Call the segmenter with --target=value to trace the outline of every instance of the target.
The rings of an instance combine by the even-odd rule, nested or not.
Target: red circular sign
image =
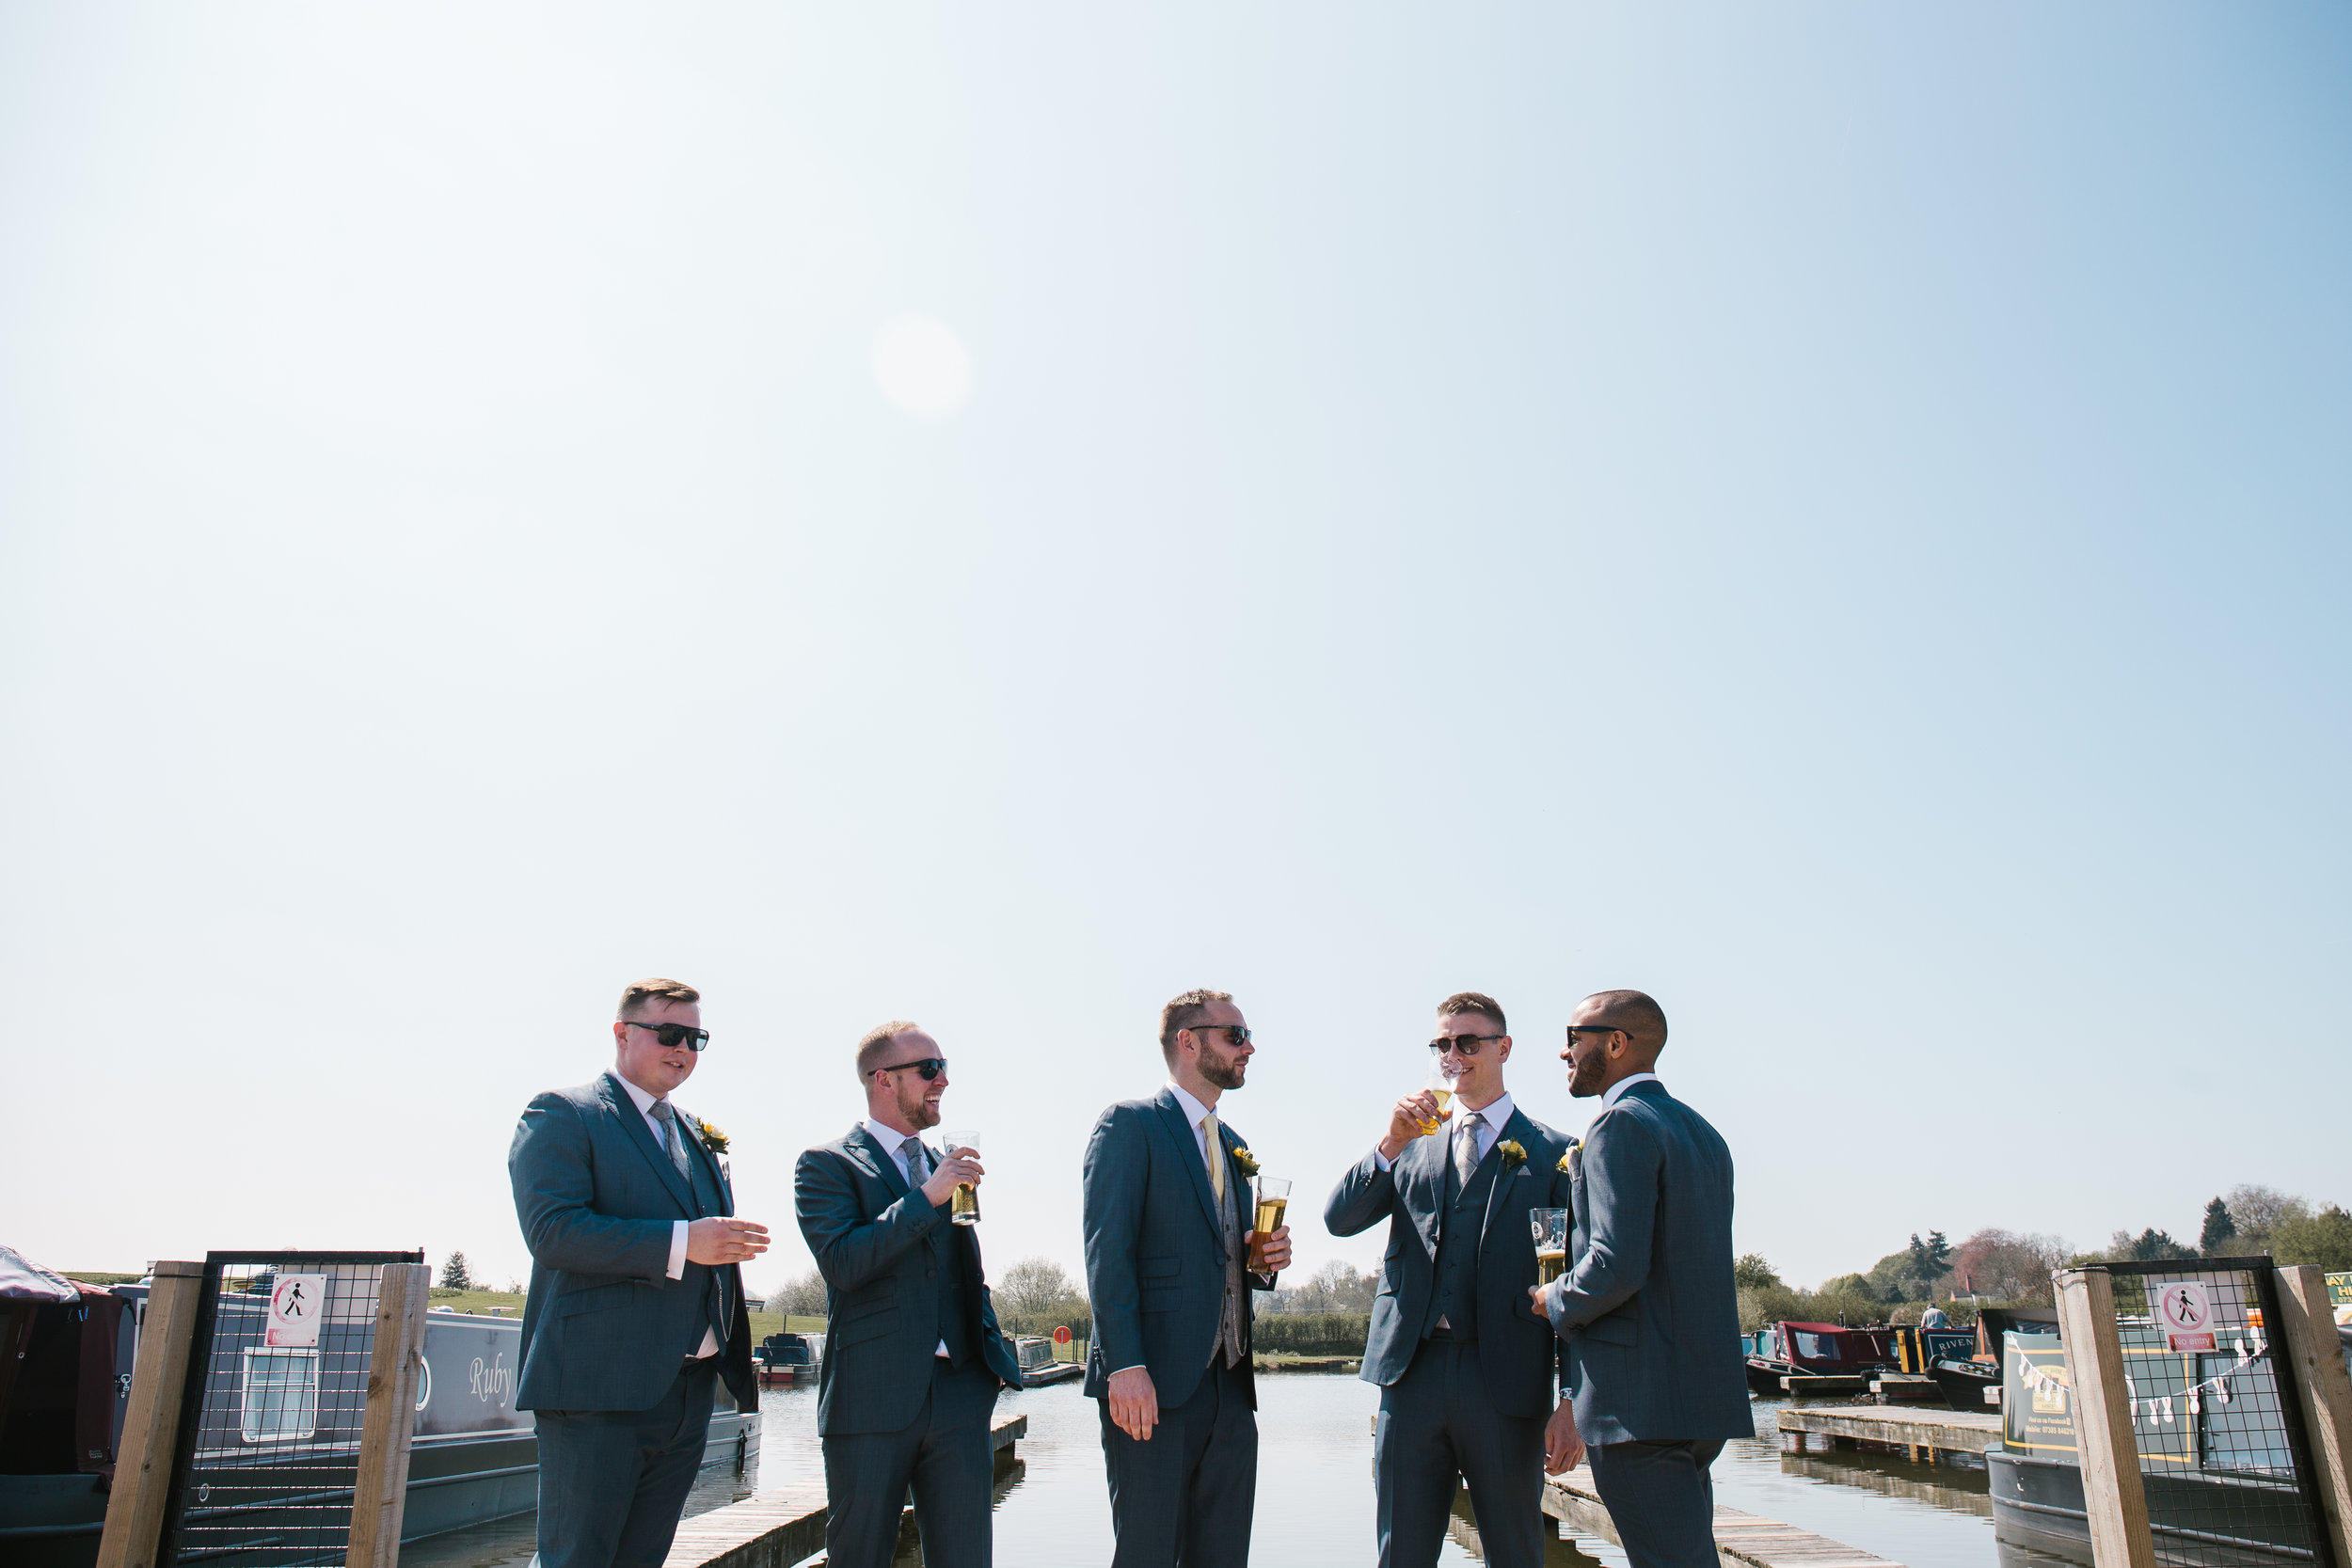
[[[1057,1344],[1067,1344],[1071,1342],[1073,1338],[1070,1328],[1066,1325],[1055,1327],[1052,1337],[1054,1342]]]

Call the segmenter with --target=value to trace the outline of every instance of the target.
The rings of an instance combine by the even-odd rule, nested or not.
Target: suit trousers
[[[1436,1338],[1423,1341],[1398,1383],[1383,1388],[1373,1448],[1380,1568],[1429,1568],[1438,1562],[1457,1489],[1467,1480],[1484,1559],[1492,1568],[1540,1568],[1545,1560],[1546,1523],[1541,1505],[1545,1418],[1503,1415],[1495,1409],[1481,1370],[1477,1342]]]
[[[1642,1440],[1595,1446],[1588,1452],[1595,1487],[1616,1528],[1632,1568],[1716,1568],[1718,1560],[1712,1533],[1713,1500],[1710,1469],[1724,1444],[1722,1440]]]
[[[903,1506],[912,1486],[915,1517],[927,1568],[991,1568],[993,1550],[993,1450],[990,1426],[999,1380],[977,1356],[957,1369],[946,1358],[934,1356],[930,1390],[913,1423],[891,1433],[825,1433],[820,1438],[828,1498],[826,1558],[832,1568],[888,1568],[896,1553]]]
[[[1150,1440],[1138,1443],[1111,1421],[1107,1397],[1099,1403],[1115,1535],[1113,1568],[1242,1568],[1248,1562],[1258,1458],[1258,1433],[1248,1369],[1213,1365],[1183,1406],[1163,1409]]]
[[[539,1568],[660,1568],[668,1551],[706,1449],[715,1393],[717,1355],[685,1363],[660,1402],[647,1410],[632,1412],[539,1410],[534,1414],[539,1465],[537,1530]]]

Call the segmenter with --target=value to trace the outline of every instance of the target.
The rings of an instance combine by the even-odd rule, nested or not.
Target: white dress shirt
[[[865,1124],[870,1135],[888,1151],[902,1179],[912,1192],[919,1188],[921,1180],[927,1179],[929,1172],[919,1174],[910,1169],[903,1144],[909,1137],[916,1136],[868,1117]],[[948,1356],[950,1353],[942,1338],[935,1351],[937,1356]],[[926,1153],[935,1162],[936,1157],[926,1145]]]
[[[1655,1072],[1645,1071],[1630,1075],[1612,1085],[1603,1095],[1601,1110],[1605,1112],[1613,1108],[1628,1090],[1638,1084],[1661,1082]]]
[[[660,1097],[652,1095],[616,1071],[614,1076],[636,1106],[660,1148],[667,1154],[668,1144],[662,1122],[651,1113]],[[675,1221],[666,1275],[673,1280],[682,1278],[688,1242],[689,1221]],[[703,1341],[693,1356],[697,1359],[717,1354],[719,1347],[713,1331],[707,1327]],[[673,1109],[679,1117],[679,1134],[682,1139],[690,1134],[685,1114]]]
[[[1478,1132],[1477,1158],[1482,1161],[1500,1136],[1502,1130],[1513,1113],[1513,1101],[1510,1093],[1506,1092],[1486,1105],[1474,1110],[1483,1122]],[[1375,1146],[1375,1156],[1377,1168],[1386,1172],[1392,1167],[1392,1163],[1380,1153]],[[1457,1117],[1471,1114],[1470,1108],[1464,1107],[1456,1112]]]

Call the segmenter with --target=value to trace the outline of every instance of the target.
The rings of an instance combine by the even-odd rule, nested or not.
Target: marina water
[[[2061,1560],[1994,1544],[1984,1471],[1855,1452],[1783,1453],[1775,1423],[1779,1403],[1755,1402],[1759,1438],[1730,1444],[1715,1467],[1718,1503],[1792,1525],[1914,1568],[2074,1568]],[[1357,1568],[1375,1560],[1370,1428],[1380,1390],[1348,1374],[1285,1373],[1259,1377],[1261,1452],[1252,1556],[1259,1568]],[[1102,1568],[1111,1556],[1111,1528],[1095,1402],[1065,1384],[1000,1395],[996,1417],[1027,1416],[1029,1432],[1017,1447],[1023,1465],[997,1482],[995,1557],[1007,1568]],[[761,1490],[821,1477],[814,1386],[762,1390],[762,1451],[751,1472],[739,1477],[722,1467],[704,1472],[687,1512],[700,1513]],[[403,1568],[527,1568],[534,1528],[528,1516],[410,1544],[402,1550]],[[1549,1560],[1557,1566],[1625,1568],[1624,1554],[1609,1544],[1564,1530]],[[1480,1561],[1466,1499],[1441,1560],[1450,1564]]]

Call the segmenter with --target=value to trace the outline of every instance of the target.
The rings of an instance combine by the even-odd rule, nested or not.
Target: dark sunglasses
[[[626,1021],[629,1027],[642,1028],[653,1033],[663,1049],[672,1049],[683,1043],[698,1053],[706,1048],[710,1037],[708,1032],[700,1028],[673,1023],[654,1024]]]
[[[1474,1057],[1479,1054],[1481,1043],[1503,1039],[1510,1037],[1499,1034],[1491,1036],[1455,1036],[1440,1037],[1429,1042],[1429,1048],[1434,1054],[1441,1055],[1450,1050],[1455,1051],[1465,1057]]]
[[[1623,1032],[1617,1028],[1603,1026],[1570,1026],[1565,1027],[1566,1039],[1565,1043],[1568,1048],[1574,1048],[1577,1035],[1588,1033],[1605,1036]]]
[[[1200,1024],[1191,1026],[1191,1031],[1197,1034],[1210,1029],[1223,1029],[1228,1033],[1233,1046],[1237,1047],[1248,1045],[1252,1037],[1250,1029],[1247,1026]]]
[[[905,1062],[873,1069],[877,1073],[911,1069],[918,1072],[926,1083],[935,1081],[947,1066],[946,1058],[932,1057]]]

